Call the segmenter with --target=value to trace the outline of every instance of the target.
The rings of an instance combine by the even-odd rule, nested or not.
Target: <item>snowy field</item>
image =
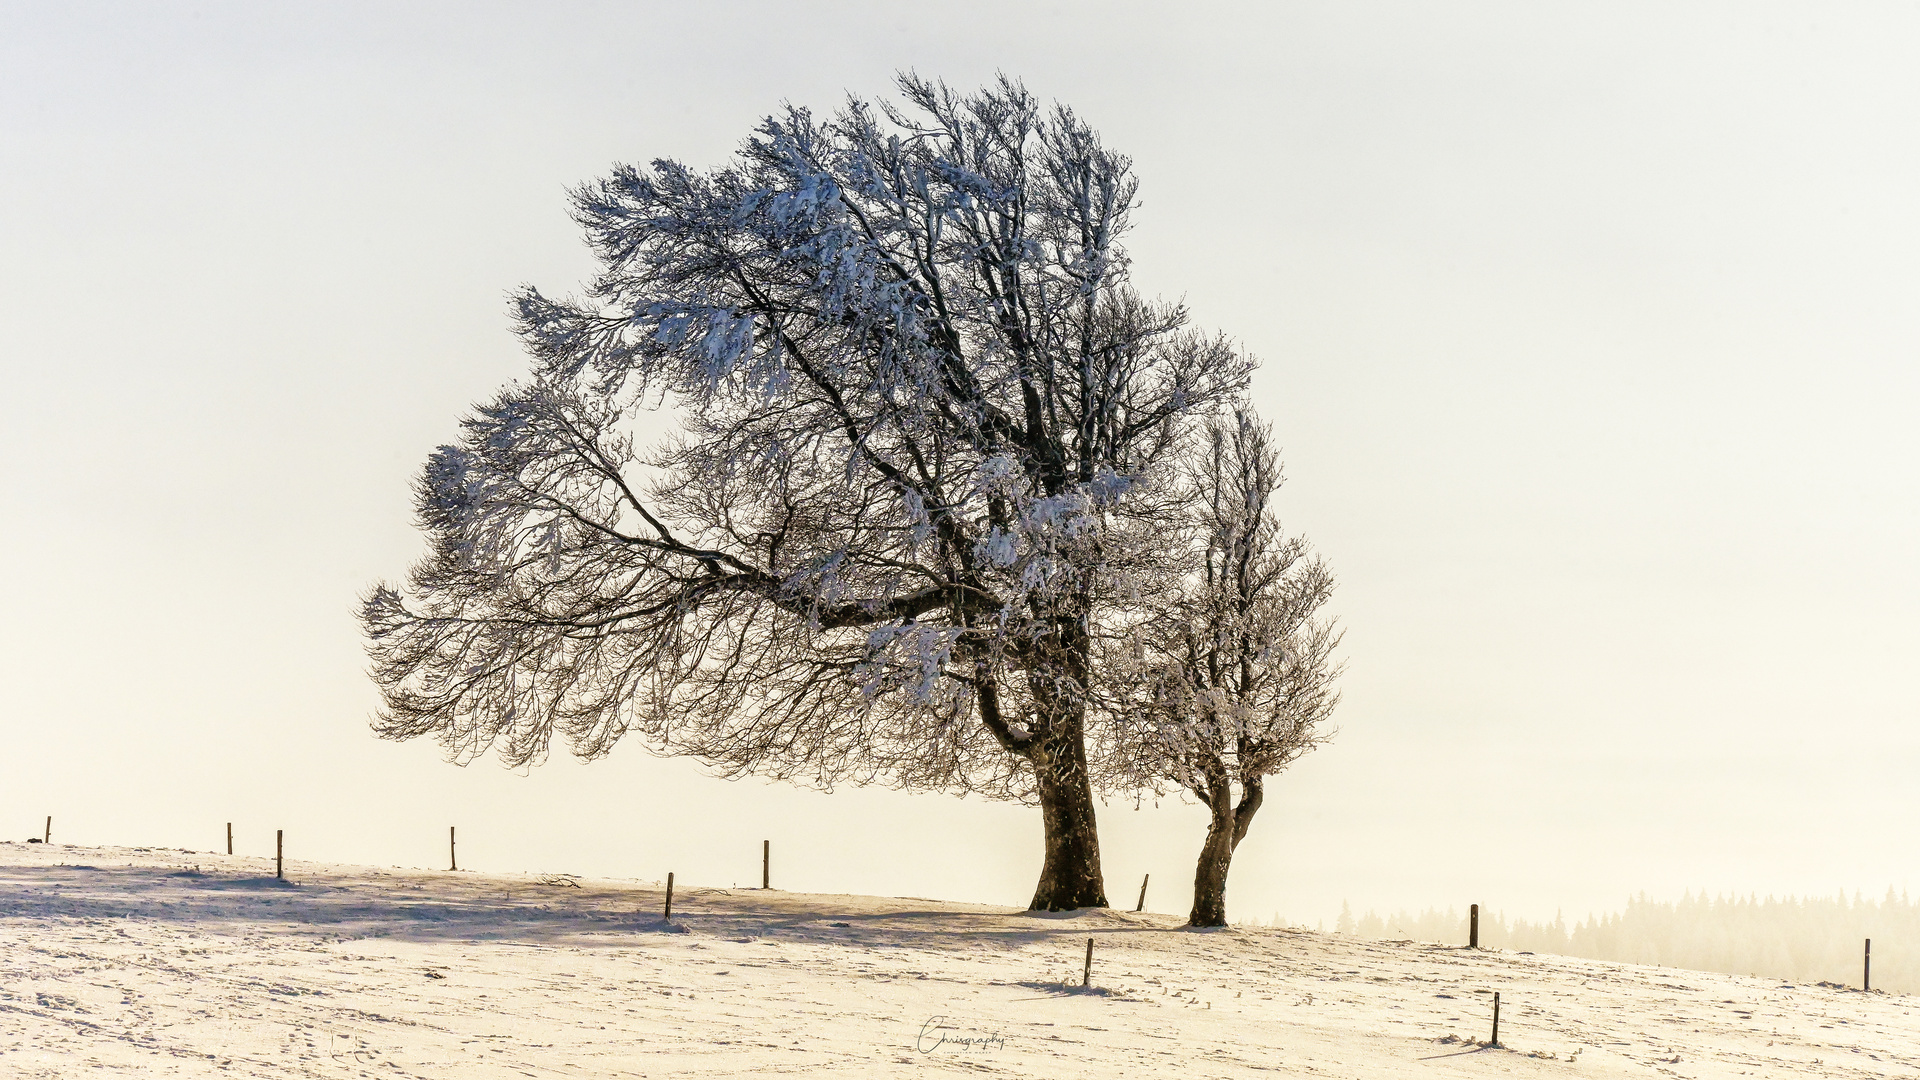
[[[271,860],[167,850],[0,844],[0,1077],[722,1077],[775,1073],[856,1077],[936,1074],[1021,1077],[1442,1076],[1898,1077],[1920,1075],[1920,1023],[1910,998],[1669,969],[1260,928],[1190,932],[1172,915],[1091,912],[1065,917],[925,900],[679,887],[672,927],[661,923],[659,884],[289,863],[287,883],[274,880]],[[1502,993],[1501,1048],[1486,1048],[1493,991]],[[1087,938],[1096,942],[1091,992],[1078,989]]]

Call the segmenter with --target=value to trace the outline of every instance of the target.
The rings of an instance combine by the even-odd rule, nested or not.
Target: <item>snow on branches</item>
[[[1171,472],[1198,421],[1241,400],[1253,362],[1223,339],[1189,329],[1185,310],[1136,295],[1121,242],[1137,191],[1130,165],[1067,108],[1046,108],[1009,79],[967,95],[909,75],[899,105],[852,101],[829,119],[795,107],[764,121],[729,165],[702,172],[672,161],[624,167],[571,193],[573,213],[602,265],[583,296],[559,300],[528,288],[515,301],[519,332],[534,362],[529,378],[468,419],[460,443],[435,453],[419,481],[419,519],[433,546],[407,588],[379,587],[364,613],[386,709],[377,726],[393,738],[435,733],[461,758],[497,745],[515,763],[541,756],[556,731],[589,756],[630,732],[658,751],[694,754],[730,773],[755,771],[823,785],[848,780],[1074,800],[1092,820],[1084,731],[1100,614],[1165,577],[1167,522],[1178,514]],[[667,405],[678,430],[643,439]]]
[[[1285,536],[1271,502],[1283,478],[1269,430],[1248,409],[1211,423],[1185,460],[1188,560],[1184,573],[1130,611],[1131,621],[1111,640],[1108,656],[1113,718],[1128,749],[1117,756],[1142,788],[1170,781],[1210,802],[1215,794],[1279,771],[1330,735],[1324,725],[1339,697],[1333,686],[1341,667],[1331,659],[1340,633],[1320,612],[1335,586],[1330,570],[1302,538]]]
[[[1247,408],[1211,422],[1183,457],[1186,565],[1126,611],[1104,642],[1104,759],[1120,776],[1119,786],[1158,791],[1169,783],[1194,795],[1209,808],[1211,822],[1196,878],[1193,925],[1223,925],[1225,918],[1225,883],[1231,857],[1263,800],[1264,780],[1330,737],[1326,723],[1339,698],[1333,686],[1341,670],[1332,657],[1340,636],[1333,622],[1319,614],[1335,584],[1331,574],[1302,538],[1285,536],[1270,502],[1283,478],[1269,430]]]

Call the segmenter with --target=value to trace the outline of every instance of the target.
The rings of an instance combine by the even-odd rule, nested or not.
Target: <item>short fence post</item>
[[[226,827],[227,837],[227,854],[231,856],[233,853],[233,834],[232,823],[228,822]]]
[[[1478,948],[1479,930],[1479,906],[1477,903],[1470,906],[1470,923],[1469,948]]]
[[[1500,1007],[1500,993],[1495,991],[1493,1001],[1493,1014],[1492,1037],[1490,1045],[1499,1046],[1498,1032]]]
[[[1090,987],[1090,980],[1091,962],[1093,955],[1094,938],[1089,937],[1087,941],[1083,974],[1083,987]]]
[[[1864,992],[1870,990],[1871,941],[1871,940],[1866,938],[1863,959],[1863,979],[1862,988]]]
[[[45,827],[43,835],[43,843],[50,843],[51,819],[50,814],[46,819]]]
[[[763,840],[763,890],[770,889],[770,840]]]
[[[670,921],[671,917],[674,882],[674,875],[671,871],[667,878],[666,886],[665,907],[662,920]]]
[[[450,866],[450,871],[457,871],[457,853],[455,833],[455,827],[450,825],[449,830]]]
[[[283,846],[284,830],[276,830],[276,878],[284,879],[283,852]]]
[[[1136,908],[1136,912],[1142,912],[1144,907],[1144,899],[1150,874],[1143,875],[1143,880]]]

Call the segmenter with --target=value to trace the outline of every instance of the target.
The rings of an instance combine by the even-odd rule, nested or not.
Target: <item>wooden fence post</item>
[[[1499,1046],[1498,1034],[1500,1006],[1500,993],[1495,991],[1493,1001],[1493,1014],[1492,1037],[1490,1045]]]
[[[1478,948],[1479,930],[1479,906],[1477,903],[1470,906],[1470,933],[1469,948]]]
[[[50,843],[51,819],[50,814],[46,819],[45,827],[43,835],[43,843]]]
[[[450,825],[449,830],[450,871],[457,871],[457,853],[455,831],[455,827]]]
[[[233,853],[233,836],[232,823],[228,822],[226,827],[227,835],[227,854],[231,856]]]
[[[666,887],[665,908],[662,920],[670,921],[671,917],[674,882],[674,875],[671,871],[667,878]]]
[[[1090,987],[1090,980],[1091,962],[1093,955],[1094,938],[1089,937],[1087,941],[1083,974],[1083,987]]]
[[[763,840],[763,890],[770,889],[770,840]]]
[[[1862,988],[1864,992],[1870,990],[1871,941],[1868,937],[1865,941],[1865,947],[1863,957],[1863,981]]]
[[[1144,905],[1144,899],[1150,874],[1143,875],[1143,880],[1139,895],[1139,898],[1135,909],[1137,913],[1143,911]]]
[[[284,879],[283,864],[283,848],[284,830],[276,830],[276,878]]]

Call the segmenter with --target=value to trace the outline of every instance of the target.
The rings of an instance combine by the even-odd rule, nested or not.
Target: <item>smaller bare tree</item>
[[[1224,926],[1226,884],[1232,857],[1263,800],[1265,780],[1332,735],[1326,723],[1340,696],[1333,687],[1342,667],[1332,659],[1341,635],[1333,620],[1319,615],[1334,586],[1333,576],[1303,538],[1284,535],[1271,502],[1284,477],[1268,426],[1245,410],[1212,423],[1189,458],[1191,529],[1181,541],[1192,553],[1187,572],[1158,595],[1143,597],[1132,624],[1110,635],[1118,692],[1107,708],[1113,760],[1143,789],[1164,790],[1169,783],[1190,792],[1210,809],[1210,826],[1198,861],[1190,926]]]

